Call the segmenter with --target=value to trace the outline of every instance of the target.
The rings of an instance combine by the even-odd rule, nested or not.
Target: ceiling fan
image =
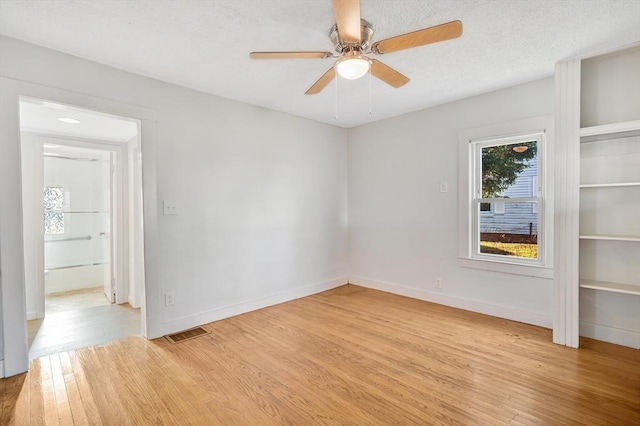
[[[462,33],[462,24],[459,20],[419,30],[371,43],[373,28],[371,24],[360,17],[360,0],[333,0],[333,9],[336,20],[328,35],[334,44],[337,55],[324,51],[302,51],[250,52],[251,59],[316,59],[337,58],[335,65],[322,75],[305,93],[308,95],[320,93],[333,79],[336,73],[346,79],[358,79],[370,71],[372,75],[395,88],[405,85],[411,80],[399,72],[377,60],[369,57],[368,54],[384,54],[460,37]]]

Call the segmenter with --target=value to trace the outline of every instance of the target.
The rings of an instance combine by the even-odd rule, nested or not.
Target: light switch
[[[163,214],[166,215],[178,215],[179,213],[179,209],[177,201],[165,200],[163,202]]]
[[[447,181],[441,181],[439,186],[441,194],[442,193],[446,193],[448,190],[448,186]]]

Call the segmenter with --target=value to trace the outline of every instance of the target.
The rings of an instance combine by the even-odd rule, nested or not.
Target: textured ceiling
[[[361,15],[375,26],[373,41],[458,19],[463,22],[464,32],[461,38],[375,57],[411,78],[410,84],[395,90],[375,78],[371,82],[371,97],[368,77],[355,81],[337,80],[319,94],[310,96],[303,93],[333,64],[331,59],[251,61],[247,53],[258,50],[333,50],[327,34],[334,21],[330,0],[294,0],[70,1],[64,0],[48,1],[0,0],[0,33],[125,70],[232,99],[344,127],[350,127],[552,75],[556,61],[640,41],[640,1],[634,0],[385,0],[361,0]]]

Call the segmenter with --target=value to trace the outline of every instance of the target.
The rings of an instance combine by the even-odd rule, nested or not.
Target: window
[[[65,233],[65,228],[63,208],[64,202],[64,193],[62,187],[44,187],[44,231],[46,235],[57,235]]]
[[[539,224],[536,206],[541,202],[541,190],[532,187],[532,180],[537,181],[538,171],[538,147],[543,137],[542,133],[527,135],[476,141],[471,141],[471,148],[474,159],[473,188],[474,222],[473,257],[504,257],[515,258],[522,261],[539,263],[538,231]],[[492,205],[493,216],[483,214],[484,208],[487,204]]]
[[[551,277],[552,244],[546,244],[553,241],[551,222],[553,218],[552,193],[547,193],[545,172],[548,168],[545,147],[552,132],[553,118],[548,116],[460,131],[460,206],[464,206],[460,214],[460,256],[462,266],[542,277]]]

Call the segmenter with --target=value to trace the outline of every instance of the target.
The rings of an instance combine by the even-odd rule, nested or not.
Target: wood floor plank
[[[87,420],[87,425],[96,425],[98,426],[103,424],[94,398],[92,390],[87,380],[82,366],[77,351],[74,351],[66,353],[72,370],[73,377],[79,393],[81,401]]]
[[[44,421],[46,425],[59,425],[58,412],[56,402],[54,385],[50,359],[49,355],[44,357],[40,358],[41,370],[40,378],[44,405]]]
[[[137,344],[130,344],[123,350],[115,343],[104,346],[105,356],[110,352],[110,359],[117,360],[117,364],[113,364],[114,372],[121,375],[121,383],[126,385],[129,381],[132,386],[127,388],[131,394],[141,394],[137,399],[144,398],[143,402],[151,407],[153,411],[151,418],[148,414],[146,422],[156,419],[156,423],[180,423],[193,424],[197,423],[197,414],[207,407],[195,405],[191,399],[185,397],[185,389],[178,389],[174,382],[174,375],[180,374],[179,369],[173,365],[169,366],[145,354],[145,350]],[[129,378],[126,373],[134,373],[133,377]],[[144,387],[145,382],[149,385]],[[212,425],[217,424],[212,421]],[[127,404],[130,398],[126,400]]]
[[[36,359],[31,362],[29,374],[29,384],[30,394],[28,411],[29,409],[29,424],[36,426],[45,425],[44,414],[44,401],[42,388],[41,365],[40,359]]]
[[[0,425],[24,425],[28,423],[29,416],[27,411],[28,407],[28,378],[26,374],[21,374],[2,380],[0,399],[1,408],[0,411]]]
[[[30,404],[30,395],[29,378],[27,374],[21,374],[19,381],[15,384],[19,387],[15,408],[15,425],[30,425],[30,420],[29,408]]]
[[[73,424],[74,422],[68,397],[66,385],[62,371],[59,354],[53,354],[49,356],[53,383],[59,422],[63,425]]]
[[[59,358],[63,380],[64,382],[71,414],[73,420],[73,424],[89,424],[89,423],[78,387],[68,353],[64,352],[59,354]]]
[[[80,350],[76,351],[79,355],[78,359],[81,365],[99,415],[103,424],[108,424],[128,425],[132,424],[130,418],[131,413],[126,412],[120,401],[120,396],[116,391],[112,382],[97,353],[97,348],[85,348]]]
[[[134,336],[103,345],[35,359],[21,387],[13,378],[0,381],[1,424],[17,424],[21,403],[29,408],[25,424],[145,424],[376,425],[402,424],[455,425],[640,425],[640,351],[583,338],[579,350],[552,344],[550,330],[349,285],[330,291],[205,325],[210,334],[174,345],[163,339],[149,341]]]
[[[189,377],[197,385],[199,390],[208,397],[207,407],[212,416],[220,420],[224,424],[248,424],[252,423],[267,424],[267,416],[255,406],[247,395],[238,392],[231,380],[224,376],[228,374],[223,367],[218,366],[218,358],[210,350],[190,350],[188,354],[178,346],[175,347],[164,339],[157,339],[153,342],[163,355],[169,354]]]
[[[96,352],[104,368],[114,385],[114,389],[120,400],[124,410],[129,413],[133,424],[143,424],[145,421],[152,424],[160,424],[164,418],[166,423],[175,423],[178,419],[165,409],[162,403],[157,403],[159,399],[154,388],[161,384],[140,368],[131,368],[131,362],[124,362],[122,354],[116,350],[112,350],[114,345],[110,344],[97,348]],[[146,364],[146,360],[140,359],[141,364]]]

